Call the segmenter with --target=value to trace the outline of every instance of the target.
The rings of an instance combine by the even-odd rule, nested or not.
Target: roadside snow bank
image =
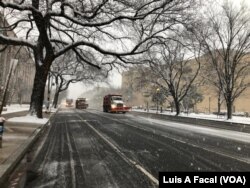
[[[2,114],[6,114],[16,112],[24,111],[28,111],[29,109],[29,105],[21,105],[15,104],[13,105],[12,105],[5,107],[7,110],[2,112]]]
[[[35,116],[27,115],[28,116],[16,117],[8,119],[9,122],[17,122],[32,123],[39,124],[43,124],[47,123],[48,119],[46,118],[40,119]]]

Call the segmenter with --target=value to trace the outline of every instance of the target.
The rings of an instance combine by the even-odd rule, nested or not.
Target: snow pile
[[[35,116],[27,115],[28,116],[17,117],[11,118],[6,121],[13,122],[19,122],[32,123],[39,124],[43,124],[47,123],[48,119],[46,118],[40,119]]]
[[[7,111],[3,111],[2,114],[15,113],[13,112],[28,111],[29,109],[29,105],[25,105],[13,104],[15,105],[11,105],[4,108],[7,108]]]
[[[48,119],[46,118],[40,119],[35,116],[27,115],[28,116],[16,117],[7,119],[7,121],[12,122],[18,122],[29,123],[40,124],[44,124],[48,122]],[[30,106],[30,105],[27,104],[27,105],[12,104],[12,105],[6,107],[7,109],[7,111],[3,111],[2,115],[3,114],[13,113],[15,112],[28,111]],[[52,113],[57,111],[57,109],[52,108],[51,107],[50,112],[52,112]]]

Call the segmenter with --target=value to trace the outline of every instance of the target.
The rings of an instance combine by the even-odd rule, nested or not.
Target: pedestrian
[[[5,118],[0,116],[0,134],[3,133],[3,129],[4,123],[6,120]]]
[[[0,148],[2,148],[2,137],[4,130],[4,122],[7,120],[3,117],[0,117]]]
[[[0,135],[1,137],[4,131],[4,122],[7,120],[3,117],[0,117]]]

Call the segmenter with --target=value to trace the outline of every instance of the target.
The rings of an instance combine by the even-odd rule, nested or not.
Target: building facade
[[[17,103],[21,104],[30,102],[33,85],[33,82],[35,74],[35,64],[28,49],[26,47],[16,46],[6,46],[0,45],[0,86],[1,90],[0,95],[0,102],[2,102],[3,92],[5,90],[8,77],[10,73],[11,62],[16,60],[17,65],[10,78],[9,86],[6,91],[7,91],[7,95],[5,103]],[[12,37],[16,37],[14,32],[1,33]],[[7,25],[6,21],[0,16],[0,25]]]

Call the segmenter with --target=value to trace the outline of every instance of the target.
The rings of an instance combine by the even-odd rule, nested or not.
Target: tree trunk
[[[178,100],[176,99],[174,99],[175,106],[176,110],[176,115],[177,117],[180,113],[180,104]]]
[[[59,96],[59,93],[60,95],[59,91],[56,91],[54,96],[53,105],[54,108],[57,108]]]
[[[221,109],[221,105],[220,98],[218,98],[218,105],[217,103],[218,107],[218,113],[217,111],[218,115],[220,115]]]
[[[233,101],[232,103],[230,99],[228,102],[227,100],[227,119],[232,119],[232,111]]]
[[[37,64],[36,67],[36,71],[34,81],[33,89],[31,98],[30,109],[30,113],[31,115],[35,115],[39,118],[43,118],[42,111],[44,99],[44,94],[46,83],[48,72],[49,70],[47,69],[43,66],[39,66],[39,64]]]

